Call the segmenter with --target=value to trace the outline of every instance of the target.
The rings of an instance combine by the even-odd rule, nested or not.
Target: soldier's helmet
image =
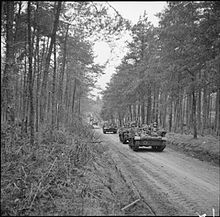
[[[138,124],[134,121],[135,122],[131,122],[131,127],[136,127],[137,125]]]
[[[157,125],[157,122],[154,122],[153,124],[153,128],[154,126],[156,129]]]

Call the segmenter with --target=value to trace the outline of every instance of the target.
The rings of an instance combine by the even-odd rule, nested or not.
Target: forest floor
[[[193,157],[197,158],[202,161],[207,161],[215,165],[219,166],[220,152],[220,145],[219,138],[214,137],[210,135],[202,136],[198,136],[197,140],[193,138],[193,135],[189,135],[174,133],[167,133],[166,136],[168,140],[167,146],[171,148],[172,149],[182,152]]]
[[[28,135],[22,136],[18,128],[6,126],[2,125],[1,132],[1,197],[1,216],[8,216],[74,216],[127,215],[127,211],[122,208],[137,199],[135,193],[119,171],[117,165],[108,153],[109,147],[105,146],[88,126],[84,126],[77,121],[75,125],[67,129],[63,129],[51,131],[46,128],[42,129],[36,136],[36,147],[30,147]],[[142,210],[147,209],[144,204],[138,203]]]

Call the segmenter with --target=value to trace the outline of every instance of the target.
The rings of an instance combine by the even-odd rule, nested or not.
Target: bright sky
[[[143,16],[145,9],[149,20],[154,26],[158,26],[159,19],[154,15],[160,12],[166,7],[167,3],[164,1],[127,1],[109,1],[108,3],[112,6],[125,18],[130,20],[134,25],[139,20],[139,16]],[[125,34],[125,36],[115,43],[117,44],[114,50],[114,54],[111,54],[111,49],[107,43],[103,42],[97,42],[94,47],[94,51],[96,56],[95,62],[102,64],[106,62],[110,58],[109,64],[105,70],[105,74],[101,76],[96,84],[97,87],[103,90],[105,89],[107,83],[109,82],[112,75],[115,71],[115,67],[120,64],[121,60],[126,53],[125,43],[124,45],[125,40],[129,40],[129,36]],[[95,95],[99,95],[99,90],[94,89],[91,93]]]

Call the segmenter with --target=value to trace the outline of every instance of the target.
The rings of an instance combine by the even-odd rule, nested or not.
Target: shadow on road
[[[141,147],[137,150],[135,151],[138,152],[153,152],[162,153],[167,151],[165,150],[161,151],[163,152],[159,152],[157,151],[152,149],[152,148],[145,147]]]

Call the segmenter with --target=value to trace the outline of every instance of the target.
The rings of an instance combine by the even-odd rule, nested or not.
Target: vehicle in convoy
[[[156,123],[149,125],[143,125],[139,128],[136,123],[131,123],[129,128],[123,131],[123,130],[120,131],[121,137],[120,136],[120,141],[124,143],[124,142],[126,138],[126,144],[128,141],[129,146],[132,150],[136,151],[142,146],[148,147],[152,147],[153,150],[160,152],[162,152],[166,146],[166,139],[165,134],[166,136],[166,131],[162,129],[158,129]],[[124,137],[125,139],[123,140],[123,135],[127,135]],[[126,131],[126,133],[122,133]]]
[[[153,150],[160,152],[162,152],[166,146],[166,137],[165,139],[166,132],[165,130],[157,128],[157,124],[154,123],[153,125],[144,125],[141,127],[131,127],[129,135],[129,147],[135,151],[136,151],[142,146],[148,147],[151,146]]]
[[[128,123],[124,125],[125,126],[120,127],[118,132],[119,136],[120,143],[121,141],[123,144],[127,144],[129,141],[130,124]]]
[[[117,125],[113,123],[104,123],[103,126],[103,133],[106,134],[107,132],[111,132],[115,134],[117,133]]]

